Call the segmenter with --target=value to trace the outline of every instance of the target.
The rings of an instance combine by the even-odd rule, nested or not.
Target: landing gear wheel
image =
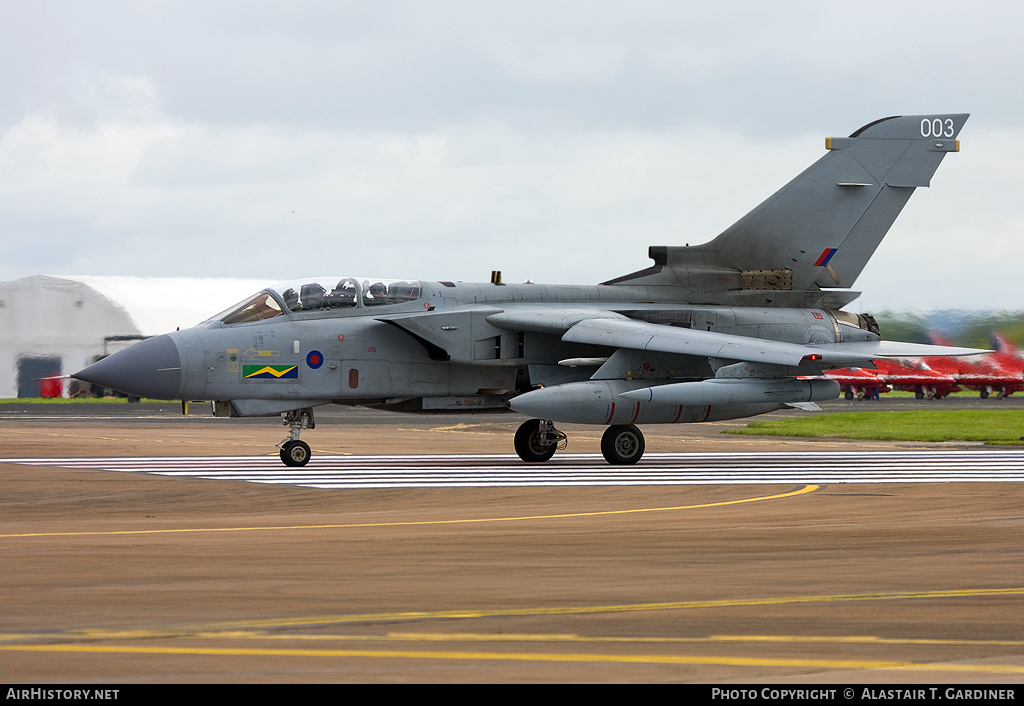
[[[926,394],[922,391],[918,390],[919,391],[915,391],[915,398],[919,400],[924,399],[925,395]]]
[[[987,389],[984,389],[980,390],[980,398],[982,399],[986,399],[988,398],[990,393]]]
[[[311,455],[311,451],[309,445],[300,440],[291,440],[283,444],[280,451],[280,456],[285,465],[293,467],[298,467],[305,466],[308,462]]]
[[[541,430],[542,420],[532,419],[523,423],[516,432],[514,438],[514,447],[519,457],[524,461],[529,463],[546,462],[553,456],[557,449],[557,443],[546,443]]]
[[[852,390],[847,390],[844,396],[846,400],[852,400],[856,397]]]
[[[601,450],[607,462],[613,465],[629,465],[637,463],[643,455],[645,448],[644,438],[641,432],[635,425],[611,425],[603,434],[601,444]]]

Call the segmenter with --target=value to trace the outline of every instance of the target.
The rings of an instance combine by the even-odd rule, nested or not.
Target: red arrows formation
[[[978,392],[982,399],[994,394],[999,400],[1024,389],[1024,361],[1019,350],[998,334],[992,334],[995,352],[985,355],[966,358],[948,357],[929,357],[904,360],[899,363],[885,359],[874,361],[877,369],[850,368],[838,369],[825,373],[825,377],[839,382],[846,399],[876,398],[878,394],[893,390],[912,391],[918,399],[938,399],[966,389]],[[941,345],[950,345],[939,336],[932,334],[932,342]]]

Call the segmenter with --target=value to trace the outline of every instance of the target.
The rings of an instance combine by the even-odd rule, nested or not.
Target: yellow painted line
[[[112,531],[53,532],[9,534],[0,534],[0,538],[11,538],[69,536],[101,536],[184,533],[270,531],[332,529],[425,526],[560,519],[702,509],[781,499],[812,493],[821,487],[817,485],[808,485],[797,490],[768,496],[761,496],[693,505],[681,506],[570,513],[546,515],[459,519],[337,524],[282,526],[265,526],[222,528],[192,528]]]
[[[129,639],[230,631],[244,631],[256,629],[356,623],[363,622],[385,622],[553,615],[579,615],[601,613],[741,607],[814,603],[828,603],[866,601],[1024,596],[1024,587],[976,589],[775,597],[748,599],[733,599],[583,606],[556,606],[546,607],[387,612],[343,615],[325,615],[257,620],[227,621],[123,630],[78,630],[62,634],[65,639]],[[53,634],[43,634],[38,637],[57,637]]]
[[[658,610],[683,610],[709,608],[742,607],[811,603],[826,603],[883,600],[930,599],[1024,595],[1024,587],[1011,588],[951,590],[777,597],[750,599],[729,599],[587,606],[573,606],[437,611],[415,611],[327,616],[315,616],[280,619],[210,623],[194,627],[198,630],[207,630],[335,624],[375,621],[503,617],[508,616],[565,615],[616,612],[636,612]]]
[[[776,643],[804,644],[809,643],[832,644],[904,645],[933,646],[996,646],[1019,647],[1024,646],[1024,640],[959,639],[925,638],[887,638],[876,636],[791,636],[751,635],[722,635],[709,637],[708,640],[713,642]]]
[[[189,636],[200,637],[242,637],[259,636],[254,629],[347,624],[365,622],[387,622],[551,615],[579,615],[601,613],[740,607],[755,607],[773,605],[869,601],[1024,596],[1024,587],[800,596],[627,604],[462,610],[385,612],[344,615],[326,615],[258,620],[231,621],[132,629],[82,629],[60,633],[0,634],[0,641],[42,639],[144,639]],[[815,642],[940,645],[990,645],[1015,646],[1024,645],[1024,641],[1002,641],[880,638],[871,636],[819,637],[811,636],[711,636],[697,641]],[[556,636],[536,639],[577,639],[571,636]],[[326,639],[355,639],[350,637],[326,636]],[[647,640],[649,638],[624,638],[628,641]],[[685,640],[690,638],[667,638],[666,641]],[[442,639],[457,639],[445,633]],[[392,633],[396,635],[415,635],[415,633]]]
[[[588,636],[576,634],[456,633],[413,633],[389,632],[380,639],[403,641],[446,642],[540,642],[674,644],[737,643],[846,644],[942,646],[1019,647],[1024,646],[1024,640],[933,639],[929,638],[886,638],[875,636],[741,635],[713,635],[706,637],[632,637]],[[254,633],[250,636],[260,639],[287,639],[287,635],[276,633]],[[334,635],[338,640],[370,640],[375,638],[369,635]],[[329,636],[315,635],[293,637],[327,640]]]
[[[565,653],[528,653],[476,651],[342,650],[175,647],[97,645],[27,645],[23,646],[0,646],[0,651],[34,652],[211,656],[374,658],[497,661],[655,664],[678,665],[707,665],[761,667],[915,671],[974,673],[1024,674],[1024,666],[1015,665],[927,663],[883,660],[746,658],[742,657]]]
[[[854,645],[883,645],[985,647],[1024,647],[1024,640],[954,639],[920,638],[889,638],[867,635],[841,636],[787,635],[714,635],[703,637],[597,636],[563,633],[439,633],[389,632],[381,634],[314,634],[269,632],[258,630],[232,630],[210,631],[142,629],[134,630],[111,630],[90,629],[70,631],[59,635],[53,633],[0,635],[0,642],[58,639],[122,640],[187,637],[195,639],[339,642],[393,641],[402,642],[541,642],[647,644],[688,644],[739,643],[746,644],[781,643],[798,645],[815,644]]]
[[[453,425],[428,428],[399,428],[400,431],[411,432],[453,433],[468,432],[480,433],[492,435],[501,434],[508,434],[507,430],[479,432],[479,427],[493,427],[493,423],[478,423],[474,424],[466,423],[459,423]]]

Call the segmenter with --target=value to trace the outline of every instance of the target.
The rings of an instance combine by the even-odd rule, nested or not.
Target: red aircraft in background
[[[979,392],[981,398],[987,398],[994,393],[999,400],[1024,390],[1024,361],[1020,351],[999,334],[991,334],[994,352],[970,358],[954,357],[927,357],[897,362],[885,359],[873,361],[877,369],[846,368],[829,371],[825,376],[839,382],[846,399],[870,399],[893,389],[914,392],[917,399],[940,399],[965,388]],[[939,334],[931,333],[928,338],[934,345],[950,345],[949,341]]]
[[[886,359],[872,361],[878,368],[872,371],[859,368],[845,368],[826,372],[824,377],[838,381],[846,399],[874,399],[879,394],[893,390],[914,392],[917,399],[938,399],[961,390],[954,377],[944,372],[902,364]]]
[[[955,377],[942,370],[935,370],[915,364],[903,365],[887,359],[873,361],[879,371],[875,374],[894,389],[914,392],[917,399],[940,399],[961,390]]]
[[[959,385],[978,392],[983,399],[995,392],[999,400],[1024,389],[1024,362],[1017,355],[1016,349],[1004,338],[998,334],[991,334],[996,348],[995,352],[983,356],[960,359],[949,357],[928,357],[920,359],[920,366],[949,376],[955,379]],[[940,335],[932,333],[928,336],[932,342],[941,345],[946,339]]]
[[[835,380],[840,384],[840,388],[846,400],[861,399],[875,399],[878,394],[889,392],[892,388],[883,380],[871,371],[860,368],[844,368],[825,372],[823,376],[828,379]]]

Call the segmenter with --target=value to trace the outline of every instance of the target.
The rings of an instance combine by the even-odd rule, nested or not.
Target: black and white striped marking
[[[649,453],[635,466],[610,466],[597,454],[559,454],[545,464],[526,464],[513,455],[439,455],[315,456],[305,468],[287,468],[276,456],[95,458],[63,459],[9,459],[4,462],[38,466],[130,472],[179,477],[227,480],[329,489],[362,488],[485,487],[742,484],[933,482],[1024,482],[1024,450],[986,451],[949,451],[728,453]]]

